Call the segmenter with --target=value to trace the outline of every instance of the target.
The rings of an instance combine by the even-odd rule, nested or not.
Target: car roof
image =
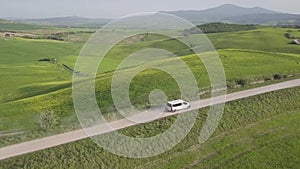
[[[167,103],[172,105],[181,103],[186,102],[186,101],[179,99],[178,100],[168,101],[169,102]]]

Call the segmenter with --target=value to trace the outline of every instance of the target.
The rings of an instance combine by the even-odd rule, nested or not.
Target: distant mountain
[[[98,27],[102,26],[107,23],[111,21],[113,19],[99,18],[88,18],[73,16],[69,17],[57,17],[51,18],[33,19],[17,19],[16,21],[29,24],[44,25],[59,26],[63,26],[68,27],[66,26],[75,27]]]
[[[183,18],[197,25],[208,23],[217,22],[231,23],[238,24],[257,24],[280,25],[300,25],[300,15],[296,14],[290,14],[278,12],[258,7],[248,8],[238,6],[230,4],[226,4],[221,6],[204,10],[191,10],[169,11],[161,11],[161,12],[178,16]],[[72,16],[70,17],[57,17],[53,18],[33,19],[8,19],[15,21],[28,24],[43,25],[59,26],[70,27],[100,27],[104,25],[113,20],[114,19],[96,18],[88,18]]]
[[[162,11],[162,12],[175,15],[181,17],[190,21],[194,23],[198,23],[219,22],[229,21],[228,19],[232,17],[239,17],[244,15],[263,14],[277,14],[280,12],[277,12],[257,7],[253,8],[245,8],[230,4],[226,4],[218,7],[204,10],[191,10],[173,11],[167,12],[169,11]]]
[[[272,24],[297,23],[300,19],[300,15],[288,14],[278,12],[258,7],[250,8],[245,8],[230,4],[226,4],[218,7],[204,10],[193,10],[171,11],[161,11],[164,13],[172,14],[183,18],[195,24],[201,24],[215,22],[222,22],[242,24]]]

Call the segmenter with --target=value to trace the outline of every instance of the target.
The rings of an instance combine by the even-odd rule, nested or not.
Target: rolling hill
[[[84,43],[28,40],[15,38],[10,40],[0,40],[0,50],[3,55],[0,60],[0,76],[5,79],[0,85],[1,90],[0,99],[0,110],[5,110],[4,113],[0,113],[0,119],[5,119],[0,124],[0,129],[4,130],[15,129],[26,126],[26,130],[38,127],[31,120],[37,118],[37,113],[41,110],[52,110],[56,112],[63,112],[59,115],[63,118],[74,117],[71,93],[71,82],[72,74],[58,65],[37,61],[44,58],[58,58],[60,64],[66,64],[73,67],[81,48]],[[299,46],[288,44],[289,40],[283,36],[287,29],[279,28],[260,28],[255,30],[237,32],[209,34],[209,37],[216,48],[223,63],[227,78],[228,85],[234,85],[237,80],[244,79],[250,82],[269,78],[278,73],[287,75],[299,73]],[[195,74],[201,87],[205,87],[209,86],[209,79],[205,71],[205,69],[197,59],[187,51],[185,46],[172,39],[161,39],[161,36],[152,35],[143,41],[132,44],[122,44],[115,47],[102,62],[99,66],[99,76],[97,76],[97,96],[105,97],[108,102],[100,102],[104,110],[110,111],[111,101],[108,93],[110,85],[108,81],[111,78],[112,72],[125,57],[135,50],[148,47],[153,48],[158,46],[162,49],[172,51],[182,58],[187,64],[191,65],[191,69]],[[150,71],[140,75],[140,78],[144,77],[148,79],[146,85],[148,86],[154,82],[153,77],[160,79],[165,90],[172,94],[177,93],[172,91],[177,87],[172,87],[171,80],[166,80],[165,74]],[[133,102],[143,106],[146,97],[144,97],[147,90],[143,88],[144,85],[142,80],[137,79],[133,94],[136,94],[142,97],[135,96]],[[159,62],[162,65],[172,65],[173,58]],[[22,120],[21,126],[17,124],[20,121],[11,122],[15,119]],[[200,38],[196,34],[188,38]],[[179,67],[176,71],[180,72]],[[275,43],[267,43],[270,41]]]

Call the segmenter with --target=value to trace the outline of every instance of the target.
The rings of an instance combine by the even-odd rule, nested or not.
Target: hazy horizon
[[[59,17],[74,16],[92,18],[116,18],[137,13],[165,11],[188,10],[202,10],[217,7],[226,4],[231,4],[243,7],[251,8],[252,7],[259,7],[271,10],[285,13],[300,14],[299,5],[300,7],[300,2],[297,0],[283,1],[285,0],[265,0],[264,2],[255,0],[215,0],[207,2],[203,2],[194,0],[178,1],[180,0],[166,0],[161,2],[157,0],[150,1],[140,0],[128,0],[126,4],[119,0],[104,1],[92,0],[63,0],[59,1],[51,0],[53,1],[46,0],[42,1],[38,0],[29,0],[25,1],[11,0],[1,0],[0,5],[3,7],[0,12],[0,18],[44,18]]]

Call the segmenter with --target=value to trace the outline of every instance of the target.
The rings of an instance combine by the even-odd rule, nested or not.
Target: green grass
[[[91,140],[87,139],[41,151],[1,161],[0,168],[37,168],[41,166],[44,168],[117,168],[173,168],[171,169],[188,167],[195,168],[209,168],[213,167],[224,168],[247,168],[251,167],[260,168],[297,168],[299,161],[298,157],[300,149],[298,136],[300,135],[299,124],[300,116],[300,109],[298,101],[300,98],[300,92],[299,88],[293,88],[265,94],[236,101],[226,104],[224,114],[220,124],[214,135],[205,144],[199,144],[198,139],[202,124],[206,117],[207,109],[201,110],[194,127],[189,135],[178,145],[173,149],[165,153],[155,157],[144,159],[133,159],[116,156],[98,147]],[[164,131],[172,122],[175,117],[171,117],[165,119],[121,130],[121,132],[134,137],[147,137]]]
[[[59,59],[59,64],[67,64],[73,67],[77,56],[83,44],[80,42],[67,42],[26,40],[18,38],[14,39],[6,40],[0,39],[0,52],[2,53],[0,59],[0,75],[5,80],[1,82],[0,87],[1,91],[0,96],[0,131],[29,130],[31,133],[40,132],[36,123],[40,112],[44,110],[53,110],[61,119],[61,128],[65,129],[69,126],[78,126],[72,103],[71,79],[72,74],[64,69],[59,65],[38,62],[37,59],[54,57]],[[276,74],[292,75],[300,73],[300,58],[299,54],[284,53],[285,49],[279,53],[254,50],[240,49],[224,49],[218,51],[224,67],[228,85],[235,84],[236,80],[257,81],[263,80],[266,78],[271,78]],[[197,57],[188,53],[190,53],[185,46],[171,39],[156,35],[151,35],[144,41],[137,42],[133,44],[126,42],[122,43],[114,48],[108,55],[100,66],[99,73],[96,80],[96,93],[99,100],[106,100],[99,103],[102,111],[106,113],[113,111],[113,105],[110,93],[110,81],[114,68],[129,54],[138,50],[150,47],[160,47],[172,51],[180,56],[182,60],[188,64],[197,80],[198,85],[201,89],[210,87],[209,79],[205,67]],[[155,88],[159,88],[164,90],[169,99],[178,98],[177,86],[171,78],[166,76],[163,72],[152,70],[142,72],[135,77],[131,87],[130,96],[134,104],[140,107],[145,107],[149,105],[148,100],[148,95],[151,90]],[[158,61],[154,64],[161,65],[171,65],[177,58],[171,57],[165,60]],[[273,31],[280,32],[286,30],[279,28],[264,28],[258,30],[267,32],[268,37]],[[240,38],[246,38],[253,31],[247,31],[245,36],[240,36]],[[181,72],[182,67],[175,67],[176,71]],[[200,55],[207,58],[208,53]],[[233,37],[240,33],[231,33]],[[128,71],[135,68],[131,68],[123,71]],[[246,46],[241,43],[241,48]],[[26,139],[34,137],[33,135]]]
[[[261,28],[255,30],[239,32],[231,33],[207,34],[208,37],[212,42],[216,49],[226,49],[230,48],[243,49],[257,50],[273,52],[291,53],[298,54],[300,53],[300,49],[299,46],[290,44],[291,41],[285,37],[286,31],[287,33],[288,28]],[[200,36],[202,35],[197,35]]]
[[[75,43],[48,41],[29,41],[21,39],[15,38],[17,39],[7,40],[0,39],[0,49],[1,53],[0,62],[0,72],[1,78],[5,79],[0,83],[1,93],[0,100],[2,101],[13,100],[17,98],[25,97],[29,94],[30,95],[40,88],[38,87],[34,89],[34,86],[39,86],[38,83],[41,83],[41,86],[45,86],[46,82],[50,84],[49,87],[56,83],[62,83],[66,81],[70,81],[71,77],[71,73],[65,71],[60,67],[56,65],[43,62],[38,62],[39,59],[48,58],[56,58],[60,60],[58,62],[68,64],[71,62],[73,63],[76,58],[76,56],[79,52],[81,45]],[[29,88],[27,87],[32,87],[32,90],[26,93],[23,89]],[[13,94],[20,92],[24,94]],[[69,58],[73,58],[72,62]],[[12,96],[8,96],[8,94]]]
[[[297,168],[299,161],[298,157],[300,148],[298,139],[300,132],[298,128],[300,116],[299,115],[299,110],[291,112],[275,115],[268,119],[261,120],[253,124],[233,130],[228,132],[224,132],[208,141],[205,145],[195,145],[190,147],[183,151],[174,153],[175,154],[168,159],[168,163],[164,163],[163,160],[158,160],[150,163],[145,167],[142,164],[142,168],[177,168],[185,167],[198,169],[201,168],[268,168]]]
[[[29,65],[33,65],[38,59],[50,57],[55,57],[59,59],[67,56],[72,55],[75,57],[77,56],[81,48],[81,45],[74,43],[50,41],[28,40],[26,39],[17,38],[8,40],[0,39],[0,44],[1,56],[0,61],[1,65],[6,65],[10,66],[19,65],[25,66]]]
[[[98,73],[102,73],[115,70],[122,60],[132,54],[138,51],[149,48],[156,48],[168,50],[178,56],[183,56],[188,55],[193,53],[189,51],[189,49],[185,44],[181,43],[177,40],[166,38],[165,36],[153,34],[150,34],[148,37],[144,38],[144,41],[133,41],[133,43],[129,40],[121,43],[112,48],[103,59],[102,63],[99,65],[99,69]],[[146,62],[148,61],[144,59],[142,61]],[[149,58],[149,61],[154,59]],[[128,41],[130,42],[132,43],[128,43]]]
[[[1,45],[0,49],[4,55],[0,59],[1,76],[6,79],[0,86],[2,92],[0,96],[2,103],[0,106],[2,122],[0,128],[2,130],[36,129],[37,127],[33,119],[37,119],[38,112],[42,110],[53,110],[63,118],[73,117],[74,115],[71,92],[71,73],[64,70],[58,65],[37,62],[37,59],[54,57],[59,59],[59,63],[67,64],[73,67],[78,53],[82,44],[69,42],[45,42],[19,39],[7,40],[0,40]],[[300,57],[296,54],[277,53],[236,49],[227,49],[218,51],[224,67],[228,84],[233,83],[237,80],[243,79],[249,81],[263,80],[266,78],[271,78],[275,74],[286,74],[284,75],[296,74],[300,72]],[[153,35],[148,37],[149,39],[143,42],[116,46],[105,58],[99,69],[100,74],[96,81],[96,88],[97,96],[101,96],[105,102],[99,102],[104,113],[113,106],[110,94],[110,80],[112,76],[112,72],[121,61],[129,54],[137,50],[149,47],[161,47],[178,53],[178,56],[187,52],[183,50],[185,46],[173,40],[164,39],[157,40],[162,37]],[[158,87],[164,90],[171,100],[178,97],[175,83],[163,73],[158,71],[147,71],[138,75],[132,84],[131,93],[132,102],[143,107],[148,101],[148,95],[151,90]],[[192,70],[200,88],[206,88],[210,86],[209,78],[204,66],[196,56],[192,55],[180,57]],[[158,61],[154,64],[172,66],[177,58],[170,57],[169,59]],[[182,67],[175,67],[176,71],[181,72]],[[202,57],[208,57],[209,53],[200,55]]]
[[[298,163],[292,157],[299,149],[296,138],[300,134],[294,124],[299,117],[299,88],[295,88],[254,97],[233,102],[227,105],[224,117],[217,132],[210,142],[202,146],[197,144],[197,138],[207,109],[201,111],[196,128],[184,142],[168,153],[149,159],[136,160],[118,157],[98,148],[89,139],[56,148],[6,160],[0,163],[0,168],[14,168],[23,167],[25,159],[27,162],[25,168],[34,168],[40,166],[51,168],[67,167],[71,168],[108,166],[108,168],[139,166],[143,168],[164,168],[166,158],[174,164],[170,167],[177,168],[189,166],[197,168],[202,167],[237,167],[241,164],[249,165],[257,165],[257,168],[266,168],[267,161],[273,165],[273,161],[278,158],[278,166],[292,168]],[[0,75],[2,80],[0,84],[0,132],[26,131],[22,134],[13,136],[1,136],[0,145],[3,146],[74,129],[80,127],[73,107],[71,86],[72,74],[59,65],[63,63],[73,67],[84,41],[92,34],[86,33],[79,33],[69,36],[70,42],[62,42],[47,40],[31,40],[19,38],[0,39]],[[208,36],[218,50],[219,55],[224,67],[228,84],[233,85],[238,79],[253,82],[271,78],[276,74],[289,75],[300,75],[300,48],[296,45],[290,45],[289,40],[284,35],[288,29],[278,28],[260,28],[256,30],[231,33],[210,34]],[[113,113],[114,109],[110,93],[112,75],[115,68],[127,55],[142,49],[159,47],[173,52],[182,57],[178,58],[171,57],[148,64],[166,65],[171,66],[177,59],[181,59],[190,67],[196,78],[199,88],[208,88],[210,84],[206,69],[199,59],[190,52],[185,45],[158,35],[151,35],[144,40],[132,43],[132,38],[116,46],[105,58],[99,69],[96,81],[96,95],[101,109],[109,117],[118,116]],[[151,90],[157,88],[162,89],[171,100],[179,97],[178,87],[169,75],[153,69],[141,72],[133,80],[130,87],[130,96],[134,105],[141,107],[149,106],[148,97]],[[168,118],[163,120],[123,130],[125,134],[138,137],[144,137],[148,135],[154,135],[165,130],[175,118]],[[53,110],[60,118],[60,125],[50,131],[42,131],[37,124],[39,113],[44,110]],[[50,32],[71,31],[68,29],[58,28],[54,30],[46,29],[38,29],[32,30],[28,29],[24,31],[46,34]],[[268,154],[272,149],[276,150],[275,156],[265,157],[266,163],[253,164],[260,159],[262,154]],[[40,58],[59,58],[59,64],[52,64],[45,62],[37,62]],[[269,138],[268,129],[272,126],[278,128],[291,124],[291,128],[278,129],[270,133],[275,135]],[[281,158],[278,154],[284,153],[287,148],[292,155],[286,154]],[[203,53],[200,57],[208,57],[211,53]],[[180,72],[184,67],[175,67],[176,71]],[[135,70],[135,66],[121,71]],[[291,131],[297,131],[296,135],[288,135]],[[194,35],[189,38],[196,38],[203,35]],[[293,118],[287,118],[286,111]],[[268,133],[259,135],[255,132]],[[289,145],[296,146],[293,150]],[[26,29],[24,25],[18,28]],[[245,128],[246,123],[250,125]]]
[[[1,130],[18,130],[19,127],[27,129],[33,129],[37,128],[32,119],[37,119],[38,112],[42,110],[53,110],[63,118],[67,118],[74,115],[71,91],[71,85],[70,81],[63,79],[58,79],[52,83],[42,82],[33,83],[31,86],[26,85],[6,91],[8,94],[2,94],[3,101],[8,99],[13,101],[1,104],[0,109],[4,111],[0,115],[3,120],[0,126]],[[239,79],[244,79],[250,81],[262,80],[269,76],[271,79],[274,74],[294,74],[300,72],[300,66],[299,68],[300,58],[298,55],[288,54],[277,54],[257,51],[237,50],[223,50],[219,51],[224,67],[228,83],[233,83]],[[147,105],[148,99],[148,95],[152,89],[159,88],[163,90],[170,99],[174,99],[178,97],[176,84],[171,77],[166,76],[163,72],[155,70],[149,70],[141,73],[136,76],[131,84],[131,88],[130,95],[134,104],[139,106],[143,106]],[[99,103],[103,112],[107,112],[113,105],[110,93],[110,80],[112,77],[112,73],[106,73],[98,76],[96,82],[96,93],[98,100],[103,100]],[[206,88],[210,85],[208,76],[206,71],[200,60],[197,60],[195,55],[181,57],[190,67],[196,78],[200,88]],[[158,65],[166,65],[167,62],[170,66],[176,59],[170,57],[170,59],[156,63]],[[177,72],[181,72],[182,67],[176,67]],[[56,69],[61,70],[54,65],[49,65]],[[57,79],[57,73],[52,75]],[[17,72],[10,74],[16,76]],[[124,71],[128,71],[136,68],[132,68]],[[19,120],[23,123],[18,125]],[[64,72],[69,76],[68,72]],[[24,82],[27,80],[24,77]]]

